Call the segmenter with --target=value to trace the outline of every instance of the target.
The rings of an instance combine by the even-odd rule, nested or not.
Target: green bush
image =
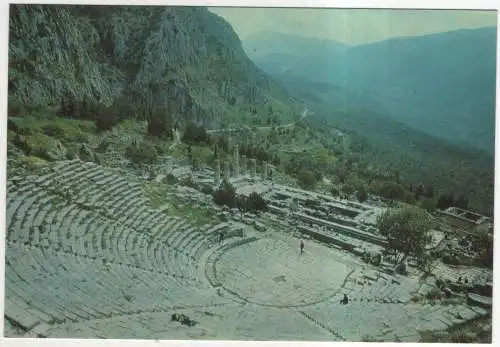
[[[168,175],[167,173],[166,180],[167,184],[173,185],[177,183],[178,182],[177,178],[172,174],[170,172]]]
[[[252,192],[246,200],[245,207],[246,205],[246,210],[250,211],[251,212],[266,211],[268,207],[266,202],[258,193],[254,192]]]
[[[99,131],[105,131],[110,130],[119,123],[120,120],[118,112],[118,108],[115,104],[109,107],[101,106],[98,111],[97,116],[95,120],[96,129]]]
[[[140,144],[134,144],[127,147],[125,154],[134,164],[149,164],[153,163],[157,160],[158,154],[155,148],[148,144],[144,142]]]
[[[170,139],[174,136],[172,136],[173,121],[167,111],[165,107],[157,107],[153,112],[150,119],[149,118],[148,123],[147,134],[158,137],[162,137]]]
[[[208,195],[212,195],[213,193],[214,192],[212,187],[208,185],[203,185],[201,189],[201,192]]]
[[[317,182],[316,178],[313,172],[308,170],[302,170],[298,173],[297,177],[299,185],[303,188],[308,189],[313,189],[315,186]]]
[[[53,137],[60,139],[64,137],[65,133],[64,129],[57,125],[58,124],[54,124],[50,123],[52,124],[47,124],[42,127],[43,132],[47,135]]]
[[[11,117],[21,117],[26,116],[26,109],[23,103],[19,101],[8,100],[8,116]]]
[[[207,144],[211,141],[209,141],[209,137],[206,131],[206,128],[202,125],[197,125],[193,123],[189,123],[186,128],[182,139],[185,142],[189,144]]]
[[[224,180],[219,188],[214,192],[213,197],[214,200],[216,204],[221,205],[225,205],[231,208],[237,207],[236,206],[236,202],[237,202],[235,190],[233,186],[228,181]]]

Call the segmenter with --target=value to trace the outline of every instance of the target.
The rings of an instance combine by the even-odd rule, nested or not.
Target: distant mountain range
[[[365,108],[372,109],[411,127],[460,145],[481,149],[492,153],[494,149],[496,62],[496,28],[487,28],[454,31],[417,37],[394,38],[379,42],[350,47],[339,42],[268,32],[249,37],[243,43],[248,56],[264,71],[282,81],[286,87],[296,88],[301,78],[310,88],[312,81],[318,89],[301,90],[313,96],[319,92],[324,100],[325,88],[329,89],[331,111]]]

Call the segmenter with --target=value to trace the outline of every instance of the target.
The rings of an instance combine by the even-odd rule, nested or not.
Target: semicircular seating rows
[[[197,228],[184,219],[172,216],[148,206],[139,181],[98,165],[75,160],[56,163],[45,175],[13,178],[7,182],[6,285],[6,316],[23,317],[23,321],[37,320],[48,323],[79,320],[138,312],[161,310],[173,307],[214,305],[222,301],[199,276],[200,259],[203,253],[216,245],[213,225]]]
[[[219,282],[214,265],[219,255],[230,247],[241,245],[252,238],[239,237],[218,245],[217,234],[223,223],[196,227],[184,219],[169,215],[163,211],[150,207],[143,194],[141,181],[120,171],[103,168],[95,164],[76,160],[57,163],[41,176],[11,177],[7,183],[6,228],[5,315],[28,330],[38,324],[47,325],[46,331],[57,331],[57,326],[66,328],[77,322],[95,322],[99,319],[170,312],[180,308],[193,309],[223,305],[234,302],[233,298],[217,295]],[[453,306],[412,303],[410,295],[419,289],[418,283],[401,281],[388,275],[375,277],[358,270],[350,275],[353,280],[346,280],[339,292],[325,301],[299,308],[291,308],[304,318],[313,322],[339,339],[359,340],[362,325],[364,331],[373,331],[374,336],[384,331],[384,339],[397,338],[416,340],[417,329],[440,329],[485,314],[485,310],[464,305]],[[273,242],[267,248],[259,249],[254,256],[272,260],[273,255],[281,262],[283,255]],[[338,304],[343,294],[348,294],[351,300],[349,305]]]

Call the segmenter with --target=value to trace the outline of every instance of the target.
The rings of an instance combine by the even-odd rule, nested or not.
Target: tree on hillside
[[[118,108],[116,104],[115,104],[108,107],[103,105],[100,105],[95,115],[95,120],[94,120],[96,127],[97,131],[105,131],[110,130],[119,123],[120,119],[118,112]]]
[[[356,193],[356,197],[358,201],[362,203],[367,200],[368,196],[368,195],[364,187],[362,186],[361,186],[357,189]]]
[[[405,207],[405,208],[394,210],[389,209],[379,217],[378,224],[381,234],[387,238],[387,246],[386,250],[395,257],[395,263],[401,264],[406,260],[408,256],[412,256],[422,260],[425,255],[425,246],[431,241],[431,237],[428,231],[429,227],[429,222],[427,214],[422,210],[415,207]]]
[[[317,182],[316,178],[313,172],[309,170],[300,170],[297,175],[298,181],[301,187],[305,188],[306,189],[313,189],[315,186]]]
[[[422,208],[428,211],[433,211],[436,207],[436,200],[432,198],[423,198],[419,203],[418,205]]]
[[[436,207],[443,210],[454,205],[455,199],[453,195],[454,194],[443,194],[438,197]]]
[[[434,190],[432,186],[427,186],[426,189],[425,196],[429,197],[427,198],[432,198],[434,195]]]
[[[245,196],[241,195],[236,197],[236,206],[240,212],[241,216],[247,209],[247,200]]]
[[[258,193],[254,192],[252,192],[246,200],[246,210],[250,211],[251,212],[266,211],[267,209],[267,203]]]
[[[231,183],[226,180],[224,180],[221,184],[219,188],[215,191],[213,197],[215,202],[219,205],[225,205],[231,208],[237,207],[236,206],[236,202],[237,202],[235,189],[231,184]]]
[[[339,167],[338,169],[337,167],[336,174],[338,179],[340,183],[344,184],[347,177],[347,172],[344,167]]]
[[[186,127],[182,140],[187,143],[192,144],[208,144],[209,140],[208,133],[207,135],[206,128],[202,125],[197,125],[193,123],[190,122]]]
[[[172,130],[174,126],[174,122],[171,116],[167,111],[166,107],[157,107],[152,113],[150,118],[148,120],[148,124],[147,131],[149,135],[160,137],[165,137],[169,139],[173,138]]]
[[[468,209],[469,208],[469,204],[468,199],[465,195],[459,195],[454,203],[454,206],[457,207],[464,209]]]
[[[388,199],[401,201],[403,200],[405,196],[405,192],[404,187],[397,183],[393,182],[384,182],[381,188],[380,193],[381,196]]]
[[[416,201],[417,200],[421,199],[420,198],[424,193],[424,187],[422,183],[419,183],[416,187],[414,191]]]
[[[131,160],[132,163],[137,164],[152,164],[157,160],[158,154],[155,148],[149,144],[145,143],[139,144],[133,144],[127,147],[125,153],[126,157]]]
[[[225,135],[220,136],[217,142],[218,148],[219,149],[227,153],[229,150],[229,140],[227,136],[227,135],[223,134]]]

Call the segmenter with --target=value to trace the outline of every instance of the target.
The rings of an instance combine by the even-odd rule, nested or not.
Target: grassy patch
[[[46,135],[42,134],[31,134],[23,137],[20,144],[21,149],[28,155],[37,157],[42,158],[46,160],[53,160],[51,153],[57,144],[56,140]]]
[[[20,166],[29,173],[37,173],[42,172],[39,170],[41,170],[49,164],[50,163],[46,160],[35,156],[21,156],[18,161],[16,165]]]
[[[167,194],[171,188],[165,184],[161,184],[154,182],[148,182],[145,187],[145,191],[150,203],[151,207],[158,208],[163,205],[171,202],[169,198],[167,198]]]
[[[45,118],[36,118],[32,116],[13,119],[13,121],[18,128],[20,134],[31,136],[39,136],[43,135],[49,137],[59,140],[64,143],[77,142],[86,142],[89,134],[94,132],[95,128],[92,122],[88,121],[60,118],[59,117],[51,119]]]
[[[211,223],[220,221],[212,209],[207,208],[195,207],[190,207],[186,206],[180,209],[175,203],[169,208],[168,213],[170,215],[174,215],[180,217],[185,218],[190,221],[193,225],[200,226]]]

